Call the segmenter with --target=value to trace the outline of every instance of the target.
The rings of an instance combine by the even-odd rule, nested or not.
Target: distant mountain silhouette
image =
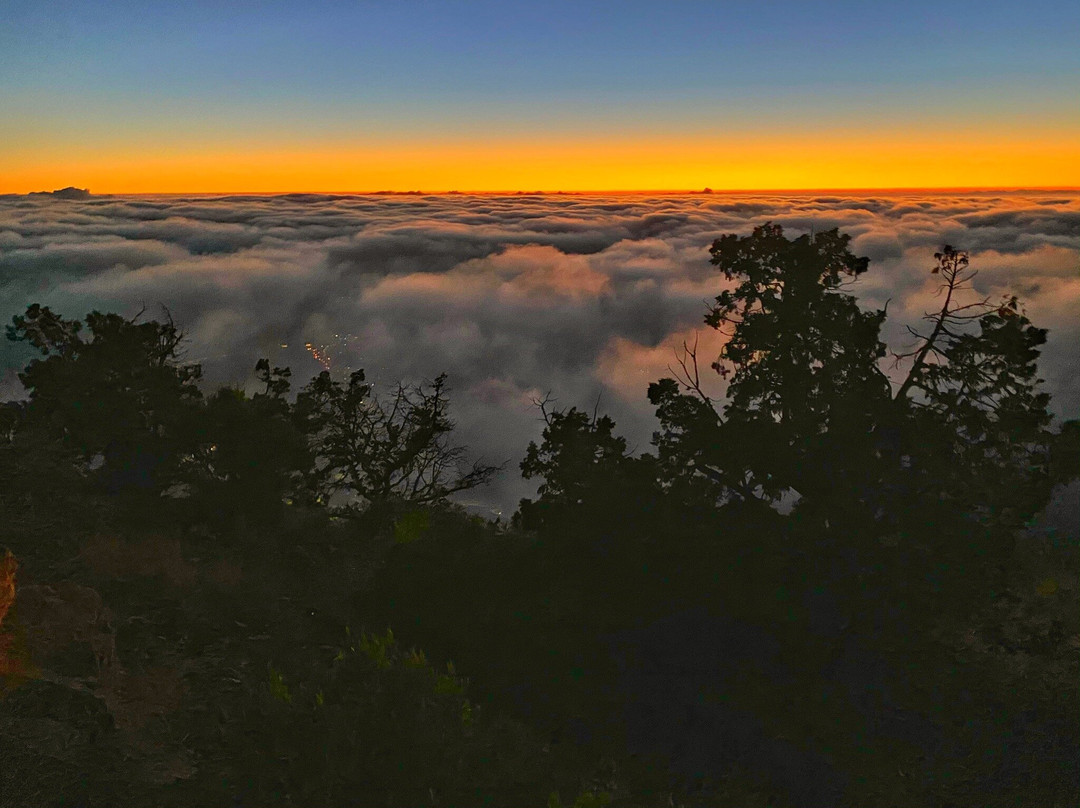
[[[69,186],[64,188],[51,191],[33,192],[29,195],[49,195],[60,199],[75,200],[83,200],[91,198],[91,192],[87,189],[83,189],[72,186]]]

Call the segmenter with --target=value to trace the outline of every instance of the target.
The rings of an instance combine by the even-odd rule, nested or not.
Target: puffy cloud
[[[1080,406],[1080,379],[1075,358],[1080,318],[1080,194],[1054,193],[843,195],[647,195],[365,196],[315,195],[58,199],[51,197],[0,197],[0,318],[7,321],[32,301],[52,305],[72,317],[100,307],[133,314],[143,306],[166,305],[190,337],[188,356],[202,361],[211,382],[245,382],[260,355],[291,366],[300,381],[322,369],[303,346],[310,341],[329,353],[335,373],[362,366],[378,386],[449,372],[461,439],[491,462],[511,461],[511,469],[481,500],[508,508],[533,488],[514,472],[528,442],[542,431],[533,401],[551,392],[563,406],[600,407],[614,415],[633,445],[644,448],[655,425],[645,394],[648,383],[667,374],[683,341],[697,339],[707,382],[722,390],[707,368],[720,346],[719,336],[701,323],[706,305],[726,283],[709,263],[708,247],[717,236],[773,220],[794,233],[837,227],[851,235],[854,252],[871,257],[871,269],[853,289],[867,308],[889,305],[888,341],[896,347],[937,298],[932,253],[946,243],[971,252],[977,294],[994,297],[1011,290],[1021,294],[1034,321],[1051,329],[1041,369],[1058,414],[1075,417]],[[23,346],[4,343],[0,347],[0,389],[10,395],[17,385],[12,372],[29,358]]]
[[[627,400],[632,400],[653,381],[665,377],[671,377],[686,381],[697,379],[703,393],[715,400],[721,400],[726,386],[718,375],[711,371],[710,365],[719,355],[726,340],[717,330],[705,328],[672,333],[656,344],[642,344],[623,337],[613,337],[597,359],[596,373],[607,389],[614,390]]]

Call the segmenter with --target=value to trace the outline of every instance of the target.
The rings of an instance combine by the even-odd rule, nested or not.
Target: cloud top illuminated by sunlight
[[[1080,380],[1074,371],[1080,306],[1080,193],[957,194],[649,195],[368,196],[98,197],[74,202],[45,196],[0,198],[0,320],[7,322],[30,302],[45,303],[72,317],[96,308],[127,313],[164,304],[189,335],[188,357],[203,363],[210,382],[244,383],[259,356],[291,367],[300,384],[328,364],[335,373],[362,366],[377,386],[449,374],[463,441],[492,461],[518,460],[541,427],[531,401],[551,391],[564,406],[602,404],[638,448],[646,448],[655,423],[645,393],[648,383],[667,374],[681,340],[699,338],[702,357],[719,350],[717,335],[702,325],[706,302],[721,291],[722,281],[707,261],[713,238],[774,220],[792,234],[835,227],[853,235],[852,250],[873,260],[855,288],[865,306],[881,307],[889,299],[889,343],[903,345],[905,328],[935,304],[932,254],[945,243],[970,251],[979,293],[994,297],[1011,290],[1022,296],[1033,322],[1051,329],[1041,368],[1057,415],[1074,418],[1080,407]],[[15,370],[29,358],[19,344],[0,343],[0,392],[16,392]],[[507,473],[489,496],[506,506],[527,492]]]

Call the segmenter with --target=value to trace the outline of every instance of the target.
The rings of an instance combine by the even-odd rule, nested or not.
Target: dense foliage
[[[174,323],[96,313],[72,321],[36,304],[14,320],[7,335],[40,353],[20,375],[29,397],[0,405],[0,545],[13,553],[0,556],[0,805],[411,805],[1067,806],[1080,799],[1077,536],[1045,528],[1037,517],[1080,466],[1080,424],[1053,425],[1036,371],[1045,332],[1031,323],[1015,297],[993,302],[974,297],[967,255],[948,246],[935,257],[941,304],[903,347],[883,344],[886,309],[865,311],[851,292],[868,265],[836,230],[789,238],[776,225],[717,239],[711,251],[719,289],[704,324],[724,332],[724,348],[706,364],[688,344],[674,375],[648,387],[659,421],[652,452],[633,453],[608,415],[541,403],[543,435],[529,446],[520,471],[539,485],[508,526],[470,517],[447,500],[497,473],[455,445],[445,376],[375,395],[360,371],[341,381],[324,372],[292,395],[290,370],[259,360],[251,388],[203,389]]]
[[[726,402],[721,409],[702,391],[695,354],[682,362],[682,380],[665,379],[649,387],[662,427],[657,439],[661,462],[673,476],[690,474],[707,478],[717,499],[798,497],[804,509],[831,513],[861,511],[862,516],[903,529],[906,516],[931,508],[978,518],[982,523],[1017,527],[1044,507],[1057,477],[1049,471],[1049,457],[1058,435],[1049,430],[1048,395],[1038,391],[1035,361],[1047,332],[1032,325],[1014,297],[996,305],[970,297],[967,257],[947,246],[932,271],[942,278],[943,307],[926,315],[932,326],[911,351],[893,351],[893,368],[907,372],[890,381],[880,331],[887,311],[863,312],[847,289],[868,266],[847,249],[848,238],[833,230],[788,240],[779,226],[765,225],[746,237],[726,236],[713,243],[712,260],[732,286],[719,294],[704,321],[728,337],[712,369],[728,380]]]

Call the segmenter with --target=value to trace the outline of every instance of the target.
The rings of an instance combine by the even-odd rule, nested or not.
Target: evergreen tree
[[[685,349],[678,379],[662,379],[648,389],[662,426],[655,439],[666,478],[708,491],[715,500],[799,498],[804,509],[895,521],[928,508],[990,525],[1014,526],[1042,509],[1061,473],[1051,471],[1051,454],[1059,438],[1049,430],[1048,395],[1039,391],[1035,364],[1047,332],[1032,325],[1015,297],[993,306],[988,300],[971,300],[967,255],[946,246],[931,273],[942,277],[943,306],[926,317],[932,326],[911,351],[892,353],[898,367],[908,366],[904,380],[891,384],[882,364],[887,350],[879,335],[887,310],[863,311],[849,288],[869,265],[848,250],[849,237],[832,230],[788,239],[778,225],[766,224],[748,236],[726,235],[712,244],[712,260],[730,286],[716,297],[704,321],[728,338],[711,368],[728,382],[723,407],[703,392],[695,349]]]

